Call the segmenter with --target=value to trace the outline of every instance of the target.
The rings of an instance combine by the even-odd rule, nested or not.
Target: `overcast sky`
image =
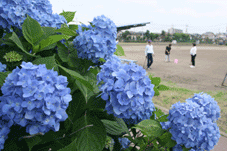
[[[92,21],[94,17],[102,15],[102,14],[111,19],[117,26],[137,23],[150,22],[150,24],[146,26],[131,29],[131,31],[144,31],[149,30],[155,33],[161,33],[161,30],[169,31],[167,30],[172,27],[183,30],[184,33],[186,29],[186,25],[188,25],[188,33],[197,33],[201,34],[207,32],[220,33],[226,32],[227,22],[227,0],[49,0],[52,5],[53,13],[61,13],[62,10],[67,11],[76,11],[76,14],[74,20],[77,20],[87,24],[88,21]]]

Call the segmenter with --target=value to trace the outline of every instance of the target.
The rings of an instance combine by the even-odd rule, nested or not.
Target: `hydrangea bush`
[[[148,146],[156,150],[170,149],[198,150],[204,149],[209,150],[219,141],[220,133],[216,121],[220,116],[220,109],[215,101],[210,96],[200,93],[187,100],[187,103],[177,103],[170,111],[169,115],[165,115],[162,111],[154,107],[152,100],[153,96],[159,94],[158,90],[163,90],[165,86],[159,88],[160,78],[148,76],[142,67],[133,63],[127,64],[122,64],[120,59],[113,54],[124,54],[123,50],[116,49],[117,28],[113,21],[103,15],[94,18],[89,25],[68,25],[74,18],[75,12],[64,12],[60,15],[52,13],[52,6],[48,0],[0,0],[0,40],[1,44],[0,59],[0,104],[0,150],[29,150],[33,151],[54,150],[68,151],[69,150],[88,151],[92,150],[97,151],[103,150],[108,136],[115,139],[114,149],[136,150],[137,145],[142,150]],[[140,130],[143,135],[140,139],[137,134],[136,129]],[[128,145],[134,143],[134,147]]]

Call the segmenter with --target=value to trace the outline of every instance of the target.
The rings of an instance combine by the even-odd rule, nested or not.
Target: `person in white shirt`
[[[153,41],[149,40],[148,41],[148,45],[146,45],[145,51],[145,55],[147,59],[147,69],[151,69],[150,65],[151,66],[153,62],[154,51],[153,50],[153,45],[150,43]]]
[[[193,44],[193,46],[190,51],[192,64],[190,67],[193,68],[195,68],[195,60],[197,48],[196,49],[196,44]]]

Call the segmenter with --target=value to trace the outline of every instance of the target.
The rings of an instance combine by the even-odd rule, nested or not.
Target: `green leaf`
[[[36,56],[35,56],[27,52],[27,51],[23,46],[20,40],[17,35],[13,32],[12,36],[8,39],[12,40],[23,52],[32,57],[38,57]]]
[[[163,112],[161,111],[163,110],[161,110],[156,107],[155,106],[156,111],[153,112],[156,114],[157,118],[161,117],[162,116],[166,114]]]
[[[170,132],[167,132],[163,134],[163,135],[158,137],[157,139],[159,143],[162,147],[166,147],[170,148],[174,147],[177,143],[173,140],[171,139],[172,135]]]
[[[71,29],[75,31],[78,30],[78,25],[69,25],[69,29]]]
[[[39,41],[42,36],[44,32],[41,27],[39,23],[36,20],[32,19],[28,14],[27,17],[24,22],[22,26],[22,32],[25,38],[29,43],[33,45],[37,42]]]
[[[55,31],[56,29],[52,27],[41,27],[44,32],[42,36],[38,42],[37,41],[36,45],[40,43],[39,42],[43,40],[44,39],[46,39],[50,36],[55,34]]]
[[[32,151],[32,148],[43,140],[41,138],[40,136],[36,136],[31,138],[26,138],[25,141],[27,142],[29,149],[29,151]]]
[[[57,43],[58,49],[58,54],[60,58],[63,62],[67,62],[68,60],[69,52],[67,47],[63,44],[59,42]]]
[[[114,53],[115,55],[120,56],[125,56],[125,54],[123,48],[119,45],[117,45],[117,48],[115,52]]]
[[[66,13],[63,9],[63,12],[58,15],[60,15],[64,16],[65,20],[66,18],[67,23],[71,22],[73,19],[75,15],[76,11],[75,12],[71,12],[67,11]]]
[[[63,39],[67,39],[66,40],[70,38],[70,36],[64,35],[53,35],[51,36],[50,36],[46,39],[42,40],[40,43],[40,50],[42,50],[46,47],[55,43]]]
[[[134,128],[142,130],[141,131],[141,132],[149,137],[156,137],[161,136],[164,132],[164,131],[161,126],[160,123],[154,120],[144,120],[142,121],[135,126]]]
[[[73,130],[75,134],[72,135],[75,136],[76,139],[70,144],[64,148],[59,150],[60,151],[78,150],[79,151],[99,151],[103,149],[105,145],[106,137],[107,134],[106,133],[105,128],[103,124],[96,116],[91,114],[88,112],[87,114],[76,121],[77,124],[74,125]]]
[[[124,131],[120,125],[115,121],[105,120],[106,119],[100,121],[104,122],[103,123],[106,129],[106,131],[108,134],[115,135],[120,135],[125,132],[127,131]]]
[[[102,58],[99,58],[99,61],[102,62],[106,62],[106,60]]]
[[[99,108],[104,109],[106,104],[106,100],[105,102],[101,97],[102,96],[97,97],[97,95],[100,95],[98,94],[96,95],[94,95],[90,97],[87,104],[87,108],[92,109],[98,109]]]
[[[67,113],[69,118],[65,121],[64,125],[65,125],[67,131],[70,130],[70,132],[74,124],[78,124],[76,122],[76,120],[79,118],[84,115],[84,114],[86,110],[86,102],[80,91],[78,91],[72,95],[72,101],[69,102],[69,105],[67,109]]]
[[[155,87],[153,88],[155,92],[154,96],[159,96],[160,94],[157,88]]]
[[[77,35],[76,31],[74,31],[68,28],[62,28],[58,29],[54,32],[59,33],[61,33],[65,35],[73,36],[77,36]]]
[[[169,87],[168,87],[164,85],[160,85],[157,87],[159,91],[162,91],[169,90]]]
[[[86,88],[92,91],[93,91],[93,88],[91,84],[86,80],[85,79],[85,78],[78,73],[72,70],[70,70],[60,65],[58,65],[58,66],[68,73],[81,83],[85,86],[86,86]]]
[[[151,83],[155,85],[156,86],[158,86],[160,84],[161,80],[161,78],[159,77],[154,77],[151,79]]]
[[[116,118],[115,116],[115,119],[120,126],[121,126],[122,130],[122,131],[126,132],[129,136],[131,135],[127,127],[127,126],[122,118]]]
[[[85,99],[85,100],[87,104],[88,100],[93,93],[86,88],[87,87],[83,85],[80,81],[76,80],[76,84],[82,93]]]
[[[6,77],[11,73],[13,72],[9,71],[6,71],[8,72],[0,72],[0,89],[2,87],[5,82]]]
[[[168,118],[166,118],[170,115],[168,114],[166,115],[165,115],[157,119],[159,120],[156,121],[163,122],[167,122],[168,120]]]
[[[54,55],[49,57],[45,57],[41,58],[41,57],[34,60],[32,63],[37,65],[41,64],[45,64],[47,69],[52,69],[53,67],[55,71],[58,71],[59,70],[57,64],[55,60],[55,53]]]

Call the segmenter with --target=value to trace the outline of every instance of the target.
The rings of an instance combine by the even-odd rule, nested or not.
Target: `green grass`
[[[190,90],[185,88],[181,88],[177,86],[178,85],[170,81],[161,81],[160,85],[161,84],[165,85],[169,87],[169,90],[167,91],[160,91],[160,95],[158,96],[154,96],[152,100],[155,104],[159,105],[168,109],[170,109],[172,105],[173,104],[179,102],[185,102],[186,99],[191,98],[194,96],[194,93],[198,93],[203,92],[208,94],[217,101],[219,106],[221,110],[221,116],[217,122],[218,125],[221,131],[227,133],[227,91],[200,91]]]

